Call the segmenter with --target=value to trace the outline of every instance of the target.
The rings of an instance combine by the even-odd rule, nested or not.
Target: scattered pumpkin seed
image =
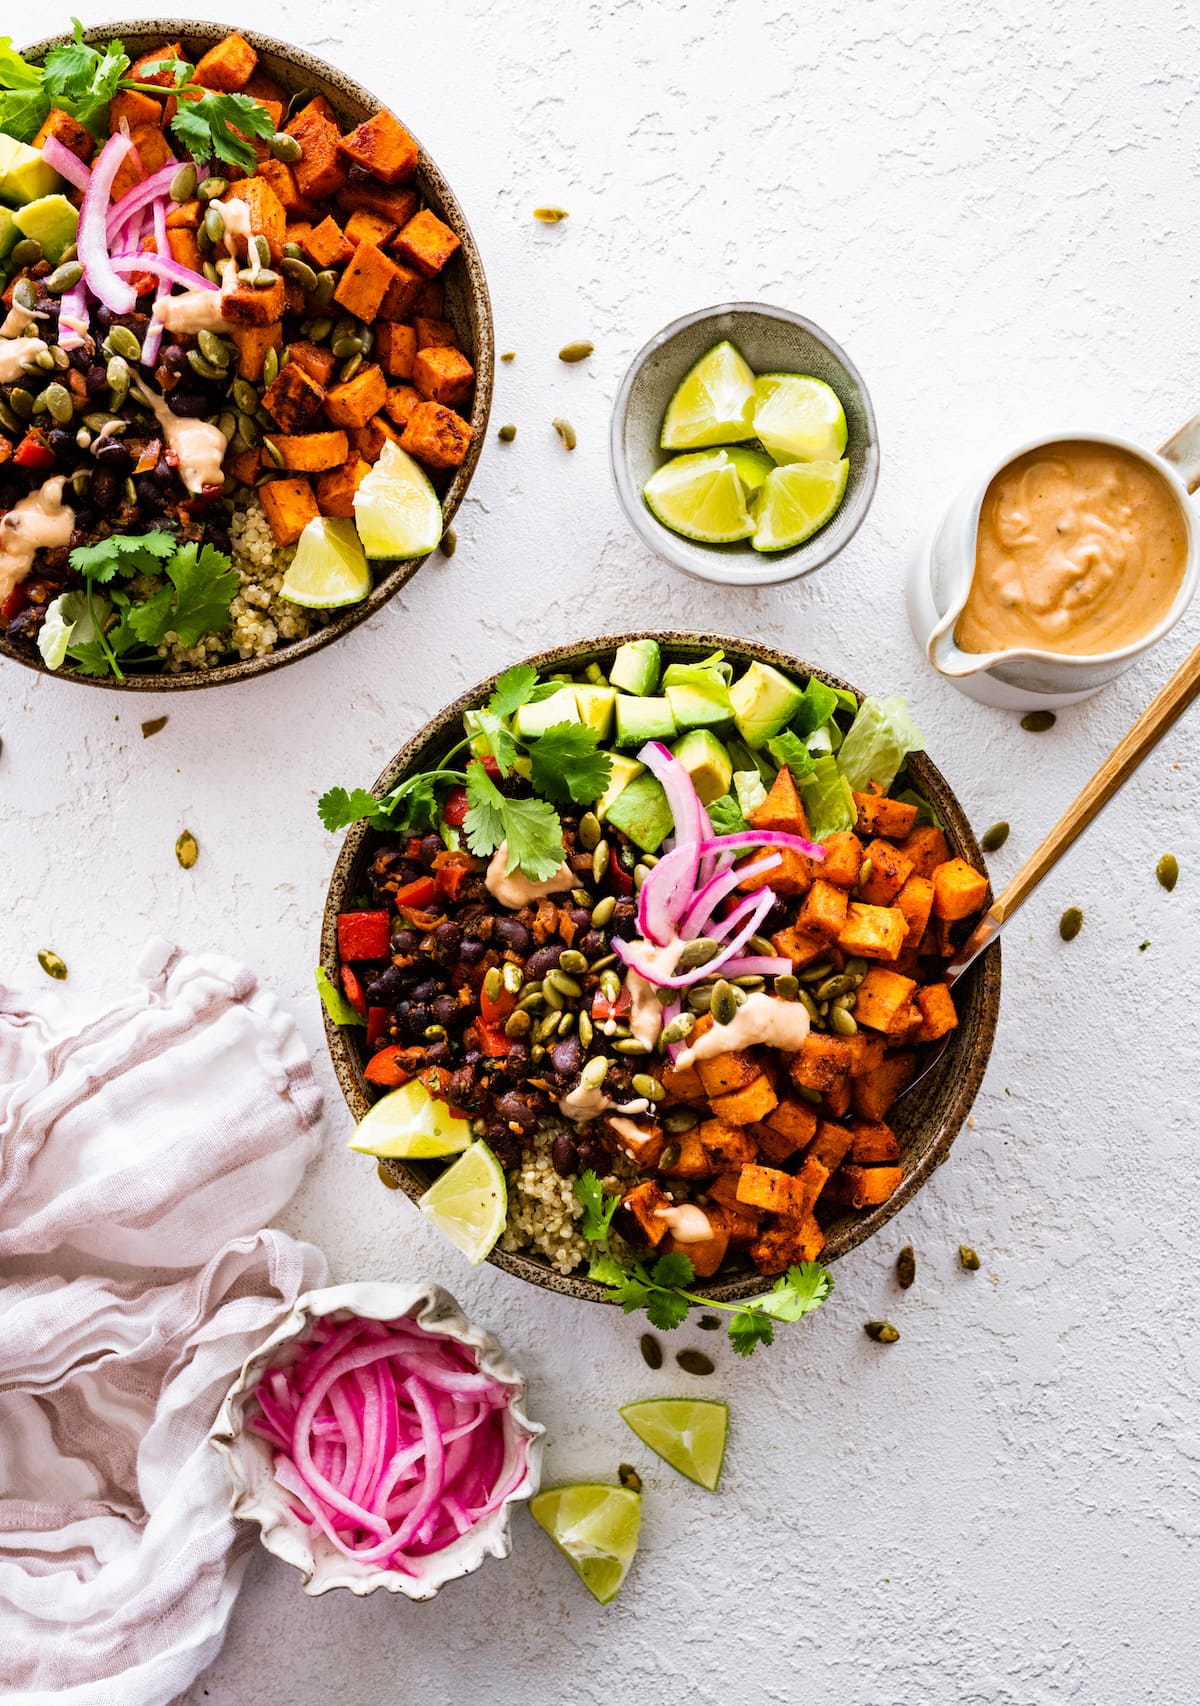
[[[168,717],[164,715],[159,717],[142,722],[141,727],[143,738],[149,738],[161,731],[167,725]]]
[[[263,436],[262,445],[274,465],[281,469],[285,467],[285,459],[282,450],[272,439]]]
[[[671,1135],[680,1135],[694,1128],[699,1122],[699,1116],[694,1109],[686,1107],[676,1107],[667,1111],[662,1118],[663,1129]]]
[[[874,859],[866,858],[861,862],[856,887],[861,889],[870,881],[874,871]]]
[[[576,949],[569,948],[562,951],[559,960],[559,969],[575,977],[583,976],[590,969],[586,956]]]
[[[521,967],[511,962],[505,962],[501,973],[504,989],[510,994],[517,995],[520,991],[524,981],[523,973]]]
[[[554,206],[542,206],[534,208],[533,217],[539,222],[552,224],[560,222],[569,216],[568,211],[562,208]]]
[[[73,260],[61,264],[50,273],[43,281],[44,288],[50,296],[61,296],[79,284],[83,277],[84,268],[80,262]]]
[[[615,1003],[619,997],[621,989],[621,978],[615,971],[605,970],[600,977],[600,989],[610,1003]]]
[[[694,969],[711,961],[721,950],[721,944],[712,938],[698,937],[688,942],[681,951],[676,962],[676,969],[681,972]]]
[[[74,413],[74,401],[69,390],[62,383],[54,382],[45,388],[41,395],[41,400],[55,422],[61,426],[70,422]]]
[[[1160,885],[1169,892],[1173,890],[1177,883],[1179,872],[1178,860],[1173,853],[1166,853],[1160,857],[1156,867],[1156,876]]]
[[[498,1001],[503,989],[502,975],[498,966],[491,966],[486,973],[483,982],[483,992],[489,1002],[493,1004]]]
[[[700,1330],[709,1331],[714,1331],[719,1330],[721,1323],[718,1316],[711,1314],[703,1314],[699,1318],[696,1324]]]
[[[505,1035],[511,1038],[518,1038],[528,1035],[532,1027],[532,1019],[528,1010],[518,1009],[511,1014],[506,1021],[504,1027]]]
[[[737,1001],[733,986],[724,979],[719,979],[713,990],[711,1004],[712,1017],[717,1024],[727,1025],[733,1021],[737,1011]]]
[[[806,985],[814,985],[823,982],[834,970],[833,962],[829,960],[824,960],[807,967],[799,973],[799,981]]]
[[[185,829],[179,836],[175,844],[175,852],[178,863],[183,869],[190,869],[196,864],[198,857],[198,844],[191,830]]]
[[[309,340],[319,344],[324,342],[329,336],[333,328],[334,323],[331,318],[321,317],[307,323],[308,327],[307,335]]]
[[[558,1028],[558,1034],[563,1037],[573,1031],[577,1017],[575,1011],[567,1009],[559,1015]]]
[[[832,1028],[839,1036],[848,1037],[856,1035],[858,1031],[857,1023],[852,1013],[844,1008],[835,1006],[829,1016],[829,1021]]]
[[[15,270],[20,270],[37,265],[43,258],[42,244],[35,238],[26,237],[17,243],[11,251],[8,258],[10,267]],[[26,306],[33,306],[29,303],[25,303]],[[36,289],[34,295],[36,301]]]
[[[108,345],[110,353],[118,355],[131,362],[140,362],[142,353],[141,343],[136,335],[130,328],[119,324],[111,327],[106,341]]]
[[[273,384],[278,375],[280,364],[278,351],[272,348],[267,350],[264,360],[262,377],[264,386],[268,387]]]
[[[661,1343],[653,1334],[647,1332],[640,1337],[639,1345],[643,1359],[649,1368],[656,1370],[662,1367],[664,1358]]]
[[[14,304],[27,310],[34,310],[37,305],[38,295],[36,286],[32,280],[27,278],[19,278],[13,287],[13,300]],[[15,265],[15,256],[17,251],[15,248],[10,257],[10,265]]]
[[[574,999],[579,998],[582,994],[582,988],[578,981],[562,970],[555,968],[548,972],[543,982],[543,993],[547,993],[551,989],[557,990],[563,996]]]
[[[182,204],[193,198],[196,192],[198,177],[197,169],[193,162],[188,162],[180,167],[171,180],[168,192],[171,200]]]
[[[306,295],[314,291],[318,283],[318,273],[305,260],[285,255],[280,264],[280,270],[286,278],[300,285]]]
[[[210,203],[205,212],[203,223],[204,230],[210,241],[214,246],[222,242],[225,234],[225,220],[220,208]]]
[[[594,1027],[593,1022],[587,1012],[581,1010],[578,1019],[578,1033],[584,1050],[590,1047],[594,1037]]]
[[[227,179],[219,176],[210,176],[198,183],[196,190],[196,198],[203,202],[209,202],[224,196],[229,186]]]
[[[980,1259],[974,1248],[964,1245],[959,1245],[959,1252],[960,1266],[967,1271],[978,1271],[982,1265]]]
[[[817,1107],[821,1105],[821,1093],[804,1085],[793,1084],[790,1092],[809,1104]]]
[[[510,363],[515,360],[515,351],[507,351],[500,354],[500,360],[506,363]]]
[[[603,838],[597,842],[592,850],[592,864],[591,868],[593,880],[598,884],[607,868],[609,860],[609,843]]]
[[[446,528],[438,547],[441,555],[447,559],[453,558],[457,548],[457,532],[452,528]]]
[[[15,387],[10,393],[8,401],[12,412],[24,421],[32,418],[35,399],[33,393],[23,387]]]
[[[611,895],[605,897],[598,902],[591,913],[591,923],[594,929],[600,929],[607,925],[611,920],[615,911],[616,897]],[[583,833],[583,820],[581,820],[580,828],[582,841]],[[599,826],[597,822],[597,831]]]
[[[1071,941],[1079,934],[1083,924],[1083,911],[1077,907],[1070,907],[1062,915],[1059,925],[1059,933],[1062,940]]]
[[[557,1011],[561,1011],[566,1006],[566,998],[562,992],[547,980],[544,980],[541,992],[545,1005]]]
[[[559,359],[565,363],[572,364],[585,360],[594,352],[594,344],[586,340],[576,340],[564,345],[559,352]]]
[[[538,1043],[545,1043],[552,1036],[557,1034],[560,1015],[559,1010],[552,1010],[540,1019],[532,1033],[534,1041]]]
[[[580,817],[578,829],[578,840],[585,851],[593,851],[601,839],[602,831],[599,820],[595,813],[588,811]],[[615,908],[615,897],[612,902]],[[593,915],[593,924],[595,919]]]
[[[664,1047],[681,1043],[690,1035],[696,1024],[696,1016],[690,1012],[682,1012],[665,1026],[661,1034],[660,1040]]]
[[[360,351],[348,357],[339,370],[339,383],[346,383],[353,378],[363,365],[364,361],[364,354]]]
[[[773,979],[773,991],[776,996],[785,1000],[795,1000],[799,992],[799,981],[793,974],[783,974]]]
[[[652,1103],[664,1100],[666,1092],[661,1083],[651,1075],[639,1073],[632,1076],[631,1083],[634,1093]]]
[[[575,430],[569,421],[561,417],[556,417],[552,423],[563,444],[568,451],[572,451],[576,448],[577,440]]]
[[[586,907],[591,903],[592,897],[590,893],[587,889],[577,887],[571,890],[572,899],[575,905],[581,908]]]
[[[38,952],[37,957],[41,969],[50,977],[59,981],[65,980],[68,976],[68,969],[66,964],[59,955],[51,950],[43,949]]]
[[[870,1339],[878,1343],[889,1344],[895,1343],[900,1337],[899,1330],[890,1322],[883,1320],[867,1321],[864,1325],[864,1330]]]
[[[914,1249],[911,1245],[906,1245],[900,1251],[896,1259],[895,1269],[897,1282],[901,1289],[907,1290],[913,1285],[916,1275],[916,1261]]]
[[[399,1182],[392,1175],[384,1161],[380,1160],[377,1164],[377,1175],[383,1185],[390,1190],[397,1190],[401,1188]]]
[[[189,365],[198,377],[210,381],[221,381],[226,377],[224,369],[216,366],[207,360],[196,348],[187,352],[186,358]]]
[[[1008,822],[1002,820],[992,825],[982,836],[980,844],[983,851],[989,853],[997,850],[1002,847],[1009,837],[1010,829]]]
[[[622,1462],[618,1468],[618,1479],[621,1487],[638,1494],[642,1492],[643,1486],[642,1479],[634,1467],[630,1464]]]
[[[216,284],[220,284],[220,273],[218,268],[211,260],[205,259],[202,265],[203,276],[211,283]]]
[[[585,1065],[581,1073],[581,1084],[590,1088],[599,1088],[607,1075],[610,1063],[604,1055],[598,1055],[589,1060]]]
[[[19,419],[4,400],[0,397],[0,421],[8,431],[15,434],[21,431]],[[80,444],[80,449],[87,449],[88,445]]]
[[[842,971],[821,982],[814,991],[815,998],[819,1001],[832,1001],[856,990],[862,980]]]
[[[278,132],[267,139],[267,148],[272,157],[289,165],[295,165],[302,157],[302,148],[298,139],[284,132]]]
[[[319,310],[327,307],[331,301],[337,282],[337,276],[332,270],[323,270],[318,273],[316,286],[309,296],[308,302],[310,307]]]
[[[1028,732],[1046,732],[1054,726],[1057,720],[1054,712],[1047,710],[1033,710],[1020,719],[1020,726]]]
[[[499,428],[497,436],[502,442],[511,443],[517,435],[517,429],[515,425],[511,424],[505,424]]]
[[[690,1348],[678,1352],[675,1359],[679,1367],[685,1372],[698,1377],[709,1376],[715,1372],[715,1362],[703,1352]]]
[[[617,1052],[627,1055],[644,1055],[650,1052],[648,1045],[630,1036],[620,1038],[613,1043],[613,1047]]]

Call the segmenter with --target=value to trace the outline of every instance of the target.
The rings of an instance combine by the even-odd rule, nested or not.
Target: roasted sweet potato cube
[[[793,1217],[781,1218],[763,1232],[750,1246],[750,1256],[757,1270],[764,1275],[780,1274],[793,1265],[816,1258],[824,1246],[824,1235],[814,1217],[810,1215],[806,1217]]]
[[[884,1037],[860,1030],[856,1036],[849,1039],[852,1046],[850,1073],[851,1079],[863,1076],[874,1070],[883,1063],[886,1046]]]
[[[291,218],[309,210],[311,205],[300,193],[292,167],[269,156],[258,164],[256,179],[244,180],[248,182],[262,181],[269,185],[284,211],[286,218]]]
[[[118,92],[110,101],[108,111],[109,133],[115,136],[124,126],[131,134],[141,128],[149,127],[161,129],[163,121],[163,107],[160,99],[135,90],[126,89]],[[140,181],[140,174],[133,181]]]
[[[335,430],[296,435],[274,434],[270,439],[283,458],[283,466],[290,470],[317,473],[340,467],[347,460],[349,449],[346,432]]]
[[[422,274],[399,262],[393,262],[394,273],[378,310],[379,317],[389,322],[408,322],[423,288]]]
[[[769,1076],[765,1073],[748,1087],[710,1099],[710,1107],[718,1118],[734,1124],[746,1125],[756,1123],[765,1118],[778,1104],[778,1096]]]
[[[934,890],[932,880],[914,873],[906,881],[895,897],[894,906],[904,914],[908,926],[903,951],[917,949],[928,924],[933,901]]]
[[[316,344],[308,340],[299,340],[289,345],[289,365],[298,365],[323,389],[327,386],[337,365],[337,359],[328,347]]]
[[[846,922],[838,938],[838,945],[849,955],[887,961],[895,960],[903,949],[908,927],[905,915],[896,908],[870,905],[852,901],[848,905]]]
[[[33,139],[33,146],[40,149],[51,136],[84,163],[90,161],[95,149],[95,141],[85,126],[77,119],[60,108],[52,108]]]
[[[718,1217],[726,1232],[730,1246],[743,1247],[751,1243],[758,1235],[760,1220],[759,1212],[737,1202],[735,1193],[733,1202],[718,1201],[711,1185],[708,1193],[717,1205],[716,1214],[710,1211],[710,1219]],[[722,1176],[732,1181],[736,1194],[736,1173]]]
[[[795,927],[789,927],[771,936],[771,941],[778,954],[790,959],[797,971],[824,958],[828,950],[828,943],[821,937],[809,935]]]
[[[794,1082],[802,1087],[824,1093],[831,1089],[842,1075],[848,1073],[851,1061],[850,1040],[833,1034],[811,1031],[798,1052],[790,1058],[789,1071]]]
[[[826,856],[817,869],[821,879],[835,886],[850,889],[857,885],[863,856],[862,844],[853,832],[844,830],[826,838],[821,843]]]
[[[285,432],[296,433],[302,432],[318,423],[324,408],[326,392],[298,361],[292,360],[281,368],[276,378],[264,394],[263,405],[272,417]]]
[[[770,1213],[801,1214],[806,1204],[806,1190],[798,1178],[781,1170],[748,1163],[741,1169],[737,1194],[739,1202]]]
[[[779,771],[764,801],[750,813],[749,820],[753,828],[761,830],[777,830],[809,838],[810,832],[807,817],[790,767],[782,766]]]
[[[434,468],[455,468],[465,460],[474,432],[470,425],[454,411],[442,405],[430,401],[421,403],[413,412],[401,438],[401,446],[420,461]]]
[[[712,1160],[700,1139],[698,1128],[692,1129],[669,1140],[659,1164],[659,1171],[669,1177],[688,1179],[708,1178],[719,1170],[717,1164]],[[677,1149],[678,1153],[672,1157],[672,1151]]]
[[[356,247],[363,242],[369,242],[382,248],[397,229],[396,223],[390,218],[366,208],[359,208],[351,213],[345,224],[344,233],[347,241]]]
[[[340,427],[361,427],[384,407],[387,399],[387,385],[381,368],[375,363],[370,363],[358,370],[353,377],[330,388],[325,395],[325,411],[330,423]]]
[[[393,186],[411,177],[418,164],[419,150],[415,141],[386,109],[382,109],[341,139],[339,146],[347,158],[387,185]]]
[[[418,315],[414,318],[413,325],[417,340],[418,349],[434,348],[438,347],[456,349],[460,347],[458,336],[453,325],[447,321]]]
[[[469,403],[474,387],[475,376],[472,364],[460,350],[443,347],[434,347],[419,350],[412,369],[413,384],[423,398],[460,410]]]
[[[248,221],[251,232],[266,239],[270,252],[272,265],[277,264],[282,255],[287,220],[283,204],[269,181],[260,174],[239,182],[234,193],[248,207]]]
[[[317,202],[333,194],[345,184],[347,175],[346,166],[339,150],[340,133],[336,124],[329,115],[328,103],[319,97],[293,116],[286,129],[300,144],[302,152],[300,159],[293,168],[297,186],[302,196]]]
[[[377,316],[395,272],[395,266],[391,259],[372,243],[360,243],[350,259],[334,292],[334,300],[348,312],[369,323]]]
[[[431,319],[444,319],[445,309],[445,288],[442,279],[438,277],[431,277],[425,279],[418,292],[413,309],[414,317],[422,316]],[[398,238],[393,241],[393,252],[395,252]]]
[[[309,482],[302,478],[269,481],[258,489],[259,498],[277,542],[282,546],[294,544],[310,521],[317,518],[319,510]]]
[[[643,1170],[650,1170],[658,1167],[665,1145],[666,1139],[662,1126],[652,1120],[647,1126],[628,1116],[613,1116],[607,1122],[608,1130],[621,1152]]]
[[[729,1233],[723,1211],[719,1209],[705,1210],[710,1226],[710,1235],[707,1239],[682,1241],[670,1234],[665,1247],[666,1252],[683,1254],[691,1261],[695,1275],[699,1279],[708,1279],[716,1274],[725,1258],[729,1242]]]
[[[779,854],[780,864],[769,870],[744,880],[739,885],[739,890],[752,892],[769,885],[779,896],[794,897],[805,893],[813,880],[814,873],[821,867],[806,855],[790,847],[773,847],[755,850],[744,863],[751,865],[770,854]]]
[[[403,429],[422,400],[413,386],[405,384],[389,386],[385,411],[398,427]]]
[[[198,272],[202,270],[204,258],[199,248],[195,232],[183,226],[166,230],[167,242],[171,257],[180,264]]]
[[[344,265],[356,252],[347,240],[340,226],[331,216],[327,216],[298,239],[305,256],[314,267],[322,270]]]
[[[267,352],[272,349],[279,351],[282,346],[282,323],[278,321],[268,326],[236,328],[229,335],[238,349],[237,375],[256,383],[262,378]]]
[[[258,57],[256,51],[241,35],[233,32],[203,55],[196,65],[192,80],[203,87],[224,92],[241,91],[254,72]]]
[[[850,1110],[852,1096],[851,1081],[848,1075],[844,1075],[822,1095],[821,1104],[823,1111],[834,1119],[840,1119]]]
[[[921,1014],[922,1023],[915,1040],[924,1043],[936,1041],[957,1027],[958,1021],[951,992],[945,983],[937,983],[917,989],[915,1000]]]
[[[401,433],[381,414],[377,414],[363,426],[349,429],[348,434],[352,451],[371,464],[378,460],[384,444],[390,441],[399,444],[401,440]]]
[[[134,61],[128,73],[129,80],[139,83],[149,83],[171,89],[175,87],[177,75],[170,62],[182,59],[181,43],[175,41],[154,49]]]
[[[818,1124],[815,1137],[806,1155],[819,1161],[829,1174],[834,1173],[841,1165],[850,1149],[853,1135],[849,1128],[830,1120],[822,1119]]]
[[[764,1127],[774,1135],[777,1144],[790,1142],[791,1146],[789,1153],[793,1153],[810,1141],[817,1127],[817,1116],[810,1104],[795,1098],[784,1096],[762,1122]]]
[[[987,897],[988,879],[960,858],[955,857],[938,866],[933,873],[934,892],[933,911],[937,918],[949,922],[960,920],[979,910]]]
[[[706,1095],[710,1097],[719,1096],[747,1087],[763,1074],[763,1067],[759,1060],[747,1051],[731,1050],[721,1054],[696,1061],[696,1070]]]
[[[838,1193],[841,1200],[856,1209],[879,1205],[889,1200],[901,1182],[902,1170],[899,1165],[865,1166],[846,1164],[841,1170],[838,1180]]]
[[[419,197],[414,189],[387,186],[352,169],[346,185],[337,191],[335,199],[340,210],[348,214],[361,210],[367,210],[389,220],[394,231],[398,231],[411,219],[418,209]]]
[[[233,454],[227,453],[223,462],[224,471],[228,479],[232,479],[236,485],[252,487],[263,466],[263,453],[259,447],[248,451]]]
[[[670,1201],[655,1181],[646,1180],[634,1187],[622,1200],[622,1206],[634,1219],[650,1247],[657,1247],[666,1234],[666,1222],[659,1217],[659,1211],[671,1207]]]
[[[818,877],[812,884],[801,906],[796,922],[796,928],[809,936],[819,937],[826,943],[836,941],[846,923],[848,900],[848,892]]]
[[[872,966],[858,988],[854,1014],[857,1024],[881,1032],[888,1032],[895,1020],[910,1004],[917,986],[915,980],[903,976],[881,966]]]
[[[136,126],[130,133],[134,148],[124,159],[115,176],[110,198],[114,202],[167,164],[174,164],[176,159],[161,128],[161,113],[155,122]],[[151,104],[157,107],[157,103],[151,99]]]
[[[894,1133],[884,1121],[871,1121],[859,1120],[851,1123],[852,1140],[849,1152],[849,1161],[861,1165],[895,1164],[899,1161],[899,1145]]]
[[[331,517],[350,519],[354,516],[354,499],[357,489],[368,472],[370,465],[360,457],[353,456],[340,467],[332,468],[321,475],[317,483],[316,493],[318,506],[322,514]]]
[[[703,1101],[705,1097],[705,1091],[695,1065],[682,1068],[674,1064],[664,1063],[658,1073],[659,1080],[666,1092],[664,1106],[671,1106]]]
[[[949,847],[944,832],[934,824],[915,827],[899,845],[899,851],[911,861],[914,873],[923,877],[931,877],[936,867],[950,858]]]
[[[261,102],[275,102],[286,108],[289,100],[289,93],[283,86],[259,65],[246,83],[243,92]]]
[[[240,286],[233,292],[225,292],[222,299],[222,314],[227,322],[238,325],[263,326],[281,320],[285,305],[285,285],[282,277],[277,277],[274,283],[264,288],[257,288],[248,284]]]
[[[414,215],[398,234],[393,245],[394,251],[399,258],[428,278],[442,269],[460,246],[460,241],[452,229],[436,216],[431,209],[426,208]]]
[[[855,1112],[865,1119],[877,1120],[884,1117],[911,1080],[915,1069],[915,1058],[909,1050],[888,1055],[879,1065],[873,1067],[862,1076],[852,1079],[853,1105]]]
[[[183,203],[169,202],[165,220],[167,229],[186,228],[195,231],[199,226],[203,217],[204,205],[196,198]]]
[[[902,841],[911,830],[917,814],[917,806],[872,792],[855,792],[853,797],[858,813],[856,828],[861,835]]]
[[[797,1151],[797,1146],[789,1139],[774,1132],[766,1124],[760,1123],[747,1128],[750,1135],[755,1141],[758,1152],[757,1158],[760,1162],[781,1168]]]
[[[870,876],[858,884],[857,898],[868,905],[891,906],[912,871],[911,862],[891,843],[878,837],[868,843],[864,851],[864,863],[869,861],[871,866]]]

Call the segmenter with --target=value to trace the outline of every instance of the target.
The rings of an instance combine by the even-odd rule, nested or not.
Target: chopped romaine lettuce
[[[758,769],[734,771],[732,779],[733,790],[742,815],[748,819],[753,811],[765,801],[767,793]]]
[[[809,822],[811,837],[820,841],[833,834],[853,828],[857,815],[850,787],[831,754],[815,758],[812,771],[799,782],[798,786]]]
[[[852,790],[863,791],[873,782],[888,791],[902,765],[907,752],[925,750],[924,738],[911,720],[905,700],[897,695],[884,698],[869,697],[863,700],[854,722],[839,751],[837,762]]]
[[[802,702],[790,725],[791,729],[803,739],[827,723],[839,706],[839,692],[813,677],[809,681],[804,689]]]

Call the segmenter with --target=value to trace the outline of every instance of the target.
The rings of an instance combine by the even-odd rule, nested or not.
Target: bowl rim
[[[311,634],[262,657],[231,660],[203,670],[128,676],[125,681],[54,671],[11,645],[0,632],[0,663],[16,663],[41,677],[117,693],[184,692],[239,684],[274,672],[331,645],[380,611],[408,583],[436,551],[395,563],[364,599]],[[474,435],[463,463],[455,472],[441,501],[445,536],[466,495],[486,440],[494,387],[495,337],[490,293],[478,245],[455,193],[439,167],[407,123],[404,127],[420,148],[416,182],[423,191],[430,191],[462,244],[457,258],[464,269],[463,296],[473,301],[479,328],[475,355],[476,385],[470,420]],[[368,109],[387,111],[403,123],[393,107],[345,72],[316,54],[245,25],[235,28],[259,53],[274,56],[299,73],[312,73],[334,85],[347,102]],[[146,36],[219,41],[236,27],[201,18],[166,17],[119,19],[84,26],[83,39],[90,43],[117,35],[127,41]],[[68,31],[37,40],[20,51],[39,62],[51,48],[74,39]]]
[[[966,974],[972,993],[978,988],[979,1016],[970,1051],[963,1056],[950,1104],[931,1138],[909,1166],[897,1191],[887,1202],[837,1228],[821,1256],[824,1263],[834,1262],[865,1243],[901,1210],[945,1160],[973,1104],[990,1057],[998,1017],[1001,980],[1001,951],[999,943]],[[517,660],[543,670],[589,661],[633,639],[653,638],[665,649],[682,646],[707,653],[717,648],[769,663],[794,675],[810,675],[863,697],[860,690],[840,677],[757,640],[690,630],[669,631],[644,628],[564,643]],[[371,789],[378,794],[395,785],[427,743],[443,738],[458,720],[492,690],[502,671],[496,671],[458,696],[417,730],[385,767]],[[322,917],[319,964],[336,983],[338,972],[336,916],[351,887],[355,866],[371,827],[362,821],[349,829],[333,867]],[[907,760],[916,787],[931,790],[955,849],[983,872],[987,867],[968,819],[946,779],[925,753],[914,753]],[[542,1288],[583,1300],[612,1304],[610,1293],[597,1283],[575,1275],[562,1275],[536,1256],[502,1250],[498,1243],[486,1259],[491,1265]],[[332,1065],[350,1114],[357,1124],[371,1104],[349,1032],[335,1026],[322,1006],[322,1016]],[[762,1294],[763,1276],[753,1274],[695,1288],[699,1294],[727,1302]],[[403,1161],[382,1161],[391,1180],[415,1204],[429,1185]],[[930,1076],[935,1081],[957,1063],[964,1045],[961,1029]]]
[[[851,542],[865,520],[874,499],[880,465],[878,427],[871,395],[861,373],[844,348],[820,325],[793,310],[763,302],[731,301],[695,310],[674,319],[644,343],[628,364],[615,397],[610,418],[609,443],[610,472],[622,510],[642,543],[683,573],[714,584],[753,587],[784,583],[813,573],[837,556]],[[739,313],[756,315],[804,330],[825,348],[858,389],[865,418],[867,442],[864,473],[849,512],[849,529],[835,538],[821,530],[809,540],[779,555],[763,554],[759,566],[737,570],[722,567],[735,561],[721,551],[679,538],[650,512],[631,479],[625,449],[625,427],[631,393],[642,369],[651,356],[685,330],[719,316]],[[685,552],[685,546],[700,554],[698,561]]]

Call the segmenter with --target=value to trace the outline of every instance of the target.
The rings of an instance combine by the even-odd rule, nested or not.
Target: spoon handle
[[[1194,648],[1058,821],[993,903],[988,916],[998,925],[1004,923],[1035,889],[1172,726],[1200,694],[1200,646]]]

